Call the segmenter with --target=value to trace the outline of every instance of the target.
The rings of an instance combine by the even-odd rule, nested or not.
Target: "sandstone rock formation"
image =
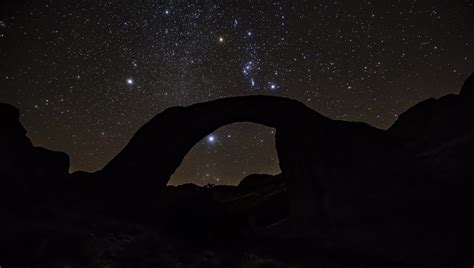
[[[139,129],[128,145],[101,171],[97,175],[106,182],[105,187],[118,195],[122,201],[143,203],[164,188],[172,174],[177,168],[188,151],[199,141],[219,127],[236,122],[253,122],[276,128],[276,145],[283,177],[287,180],[290,202],[290,222],[294,231],[304,236],[328,233],[328,229],[341,224],[352,228],[367,227],[360,223],[362,215],[361,207],[368,209],[364,204],[371,204],[367,194],[375,192],[387,199],[394,199],[397,192],[392,189],[397,189],[407,180],[407,176],[400,176],[400,165],[406,171],[409,164],[409,156],[405,156],[398,148],[398,143],[385,132],[365,124],[330,120],[297,101],[279,97],[265,96],[250,96],[223,99],[192,105],[188,107],[176,107],[165,110]],[[380,170],[384,170],[384,180],[379,180]],[[368,237],[366,230],[360,230],[360,236]]]
[[[0,134],[0,190],[2,199],[7,200],[4,204],[10,204],[13,202],[24,201],[35,196],[48,197],[58,186],[59,182],[68,175],[69,167],[69,158],[65,153],[52,151],[39,147],[34,147],[29,139],[26,135],[26,131],[19,121],[19,111],[12,106],[5,104],[0,104],[0,123],[1,127]]]
[[[406,147],[418,154],[427,153],[445,145],[455,142],[460,139],[465,139],[474,134],[474,124],[470,123],[469,119],[474,113],[474,73],[465,82],[459,95],[451,94],[438,99],[430,98],[415,105],[399,116],[398,120],[387,130],[390,134],[403,142]]]

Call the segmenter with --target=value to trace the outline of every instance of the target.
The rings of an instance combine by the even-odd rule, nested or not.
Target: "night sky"
[[[388,128],[405,109],[424,99],[458,92],[464,80],[474,69],[474,9],[472,0],[343,1],[310,0],[306,1],[155,1],[58,1],[12,1],[0,3],[0,102],[10,103],[21,109],[21,120],[35,145],[69,153],[71,160],[71,170],[95,171],[101,168],[125,146],[136,130],[155,115],[171,106],[186,105],[224,97],[259,94],[275,95],[298,99],[319,112],[334,119],[365,122],[380,128]],[[245,176],[254,173],[279,173],[274,141],[274,129],[250,123],[238,123],[221,128],[194,147],[170,182],[174,184],[189,182],[200,184],[236,184]]]

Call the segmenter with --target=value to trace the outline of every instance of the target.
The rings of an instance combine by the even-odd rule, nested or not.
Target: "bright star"
[[[170,13],[170,10],[169,9],[165,9],[164,13],[167,15],[171,14]]]
[[[272,82],[269,82],[269,86],[271,90],[275,90],[278,89],[278,85]]]
[[[252,32],[248,31],[247,33],[248,34],[246,35],[250,37],[252,34]]]
[[[218,39],[219,42],[222,43],[224,42],[224,37],[220,36]]]
[[[134,82],[133,78],[128,78],[126,81],[127,84],[129,85],[133,85],[134,83]]]
[[[215,136],[211,134],[211,136],[210,134],[207,138],[208,143],[212,144],[213,143],[216,141],[216,136]]]

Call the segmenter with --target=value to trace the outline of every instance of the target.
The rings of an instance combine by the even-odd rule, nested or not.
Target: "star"
[[[207,141],[210,145],[211,144],[215,143],[217,138],[216,137],[216,136],[212,134],[207,137]]]
[[[218,39],[219,43],[223,43],[225,41],[224,38],[225,37],[220,36]]]
[[[133,85],[134,83],[134,82],[133,78],[129,77],[131,78],[127,78],[126,83],[129,85]]]
[[[269,82],[269,86],[271,90],[275,90],[279,87],[273,82]]]

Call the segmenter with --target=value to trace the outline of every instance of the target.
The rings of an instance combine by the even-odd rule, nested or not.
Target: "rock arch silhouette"
[[[286,98],[269,96],[248,96],[227,98],[208,102],[195,104],[187,107],[172,107],[159,114],[139,129],[129,143],[101,172],[108,177],[112,177],[129,181],[133,178],[139,180],[141,185],[147,185],[160,188],[165,187],[170,177],[180,164],[185,156],[193,146],[206,136],[222,126],[240,122],[251,122],[275,128],[277,132],[283,129],[287,131],[320,126],[330,120],[300,102]]]
[[[166,186],[171,176],[194,145],[218,128],[232,123],[249,122],[265,125],[276,129],[276,148],[282,176],[286,179],[290,204],[290,224],[297,230],[307,234],[317,226],[322,231],[321,225],[330,225],[337,221],[346,223],[350,219],[357,219],[357,208],[365,197],[364,192],[373,187],[378,187],[373,178],[378,178],[379,171],[384,168],[389,175],[393,161],[393,144],[386,132],[362,123],[331,120],[298,101],[282,97],[266,96],[246,96],[226,98],[192,105],[185,107],[172,107],[157,115],[138,130],[125,148],[96,175],[100,176],[109,195],[115,193],[122,202],[140,202],[144,204]],[[324,215],[331,211],[332,216]]]

